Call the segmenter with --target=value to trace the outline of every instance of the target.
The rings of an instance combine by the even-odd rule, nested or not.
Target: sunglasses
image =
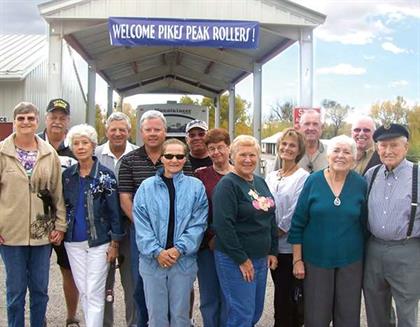
[[[163,154],[163,157],[168,160],[172,160],[174,157],[178,160],[182,160],[186,157],[185,156],[184,154],[174,154],[166,153],[168,154]]]
[[[371,129],[367,128],[354,128],[353,131],[357,133],[360,133],[362,131],[365,133],[370,133],[371,131]]]
[[[17,116],[16,119],[17,121],[22,122],[26,120],[30,122],[34,122],[36,119],[36,117],[34,116]]]
[[[190,138],[199,137],[203,137],[207,134],[204,131],[200,132],[192,133],[194,132],[190,133],[188,133],[188,135]]]

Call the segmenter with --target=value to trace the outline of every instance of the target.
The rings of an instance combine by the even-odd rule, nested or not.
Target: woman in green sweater
[[[367,186],[365,180],[352,170],[356,154],[356,146],[354,141],[349,137],[342,135],[331,139],[327,151],[329,167],[309,176],[300,195],[293,218],[288,240],[293,246],[293,272],[297,279],[304,279],[304,305],[305,327],[329,327],[331,319],[336,327],[344,326],[355,327],[360,326],[360,309],[363,263],[363,255],[366,213],[366,192]]]
[[[213,193],[213,225],[216,236],[216,244],[215,259],[217,272],[222,291],[226,300],[227,314],[227,319],[225,327],[247,327],[254,326],[261,316],[263,309],[267,275],[267,267],[275,269],[277,265],[277,230],[274,210],[275,204],[268,187],[263,178],[254,175],[260,153],[258,142],[253,136],[240,135],[231,144],[231,157],[234,166],[233,171],[222,178],[217,185]]]

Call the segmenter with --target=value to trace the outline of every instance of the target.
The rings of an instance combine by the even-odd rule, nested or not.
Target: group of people
[[[195,119],[186,125],[186,143],[176,139],[166,139],[166,120],[162,113],[152,109],[141,116],[139,130],[143,145],[139,148],[128,141],[131,127],[129,118],[121,112],[112,113],[106,122],[106,143],[99,145],[95,128],[85,124],[70,127],[70,105],[64,99],[53,99],[47,107],[45,131],[37,135],[39,111],[32,103],[18,103],[13,112],[15,132],[0,143],[0,250],[6,272],[8,326],[24,326],[25,293],[29,289],[31,326],[45,326],[51,246],[55,249],[62,276],[67,309],[66,326],[79,326],[76,314],[79,297],[87,327],[112,326],[112,288],[115,278],[115,265],[119,266],[124,293],[126,326],[191,327],[193,283],[197,276],[200,293],[200,308],[204,327],[250,327],[257,323],[263,312],[268,269],[274,284],[274,327],[317,326],[359,326],[362,288],[365,298],[368,326],[388,326],[417,326],[417,310],[420,292],[420,212],[416,211],[418,187],[416,166],[406,160],[410,132],[404,127],[395,123],[375,129],[374,121],[368,117],[359,118],[352,126],[352,137],[341,135],[333,138],[326,144],[321,142],[322,126],[320,114],[312,109],[303,113],[298,128],[285,129],[277,142],[278,158],[274,169],[264,179],[255,173],[260,157],[260,145],[254,137],[241,134],[232,141],[227,131],[219,128],[209,130],[205,122]],[[395,301],[396,317],[390,303]]]

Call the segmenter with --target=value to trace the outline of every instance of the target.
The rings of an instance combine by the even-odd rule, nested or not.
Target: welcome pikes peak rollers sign
[[[235,48],[258,48],[259,36],[259,23],[254,21],[235,21],[201,20],[163,19],[131,18],[124,17],[109,17],[109,32],[111,45],[116,46],[177,46],[200,47]]]

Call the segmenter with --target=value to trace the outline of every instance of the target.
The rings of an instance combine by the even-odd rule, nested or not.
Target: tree
[[[123,105],[122,112],[126,114],[129,117],[131,126],[130,137],[130,141],[134,142],[136,141],[137,129],[137,120],[136,111],[132,106],[130,103],[124,103]]]
[[[354,109],[347,105],[343,106],[335,101],[326,99],[322,101],[322,105],[325,110],[327,120],[331,121],[332,129],[332,136],[338,136],[339,132],[345,125],[345,119],[349,113]]]
[[[95,128],[98,134],[98,140],[99,144],[103,143],[103,142],[105,139],[105,118],[103,114],[99,105],[97,103],[95,106],[96,113],[95,120]]]
[[[410,134],[410,143],[408,157],[413,161],[420,161],[420,105],[414,105],[408,113],[407,116],[408,123]]]
[[[392,101],[386,100],[381,103],[377,102],[371,106],[371,115],[377,124],[382,125],[389,123],[396,123],[406,125],[408,121],[408,114],[409,108],[406,102],[402,96],[397,96],[396,100]]]
[[[293,123],[293,109],[296,105],[291,101],[287,101],[282,104],[277,100],[275,104],[271,106],[269,120],[275,120],[287,123]]]

